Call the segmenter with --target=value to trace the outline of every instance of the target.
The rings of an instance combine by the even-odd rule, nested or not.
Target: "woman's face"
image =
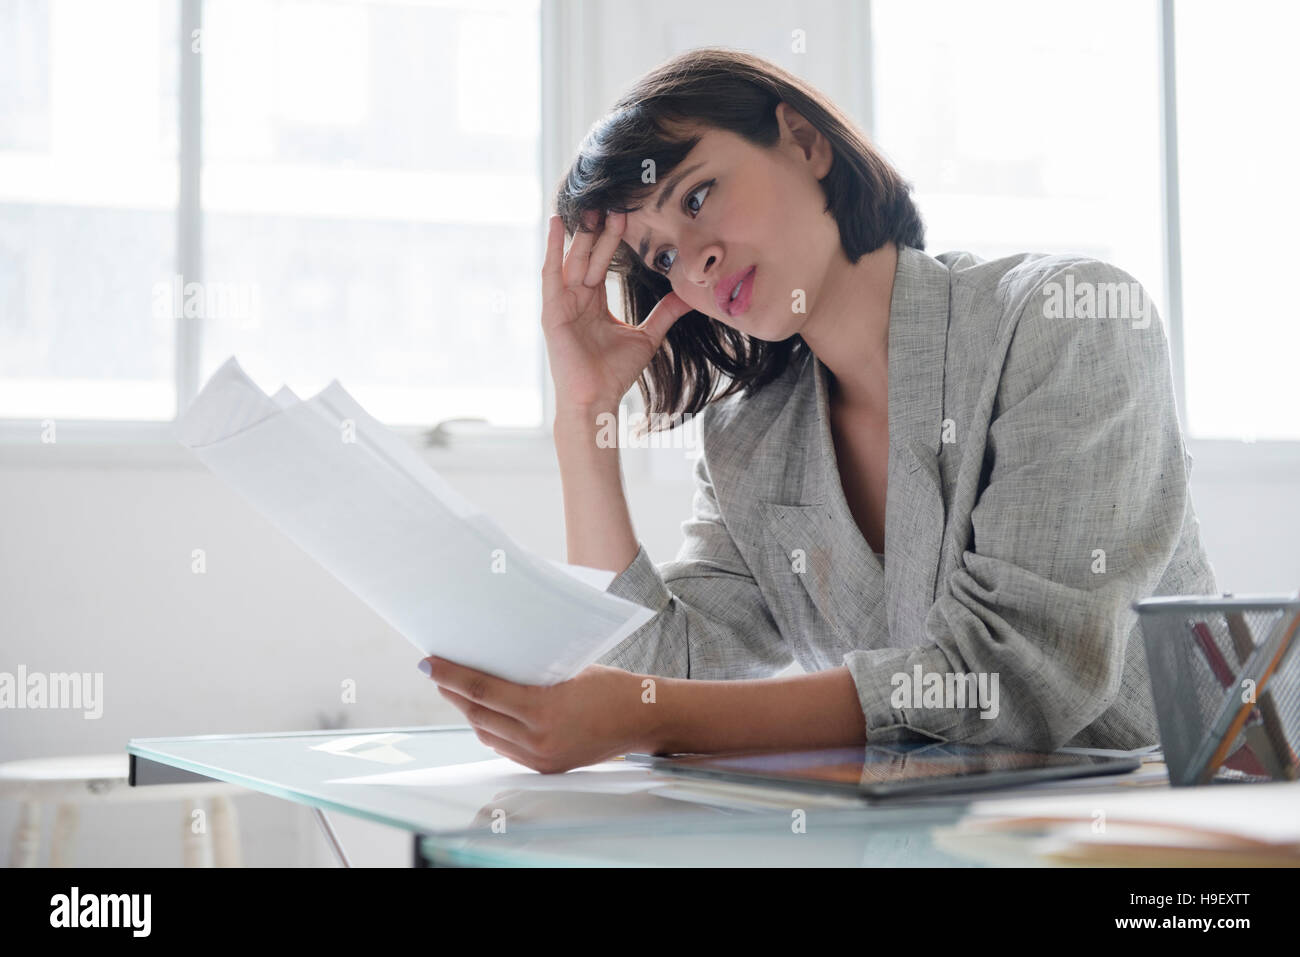
[[[782,139],[770,149],[755,146],[736,134],[712,128],[703,129],[699,142],[671,173],[663,177],[640,209],[628,213],[623,240],[645,266],[668,277],[675,293],[696,310],[757,339],[776,342],[797,333],[815,306],[817,291],[837,255],[843,258],[837,223],[826,207],[826,197],[818,181],[830,170],[832,155],[829,142],[787,104],[776,109]],[[731,298],[739,283],[740,294]]]

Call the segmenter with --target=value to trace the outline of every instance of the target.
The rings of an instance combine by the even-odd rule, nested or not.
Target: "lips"
[[[727,277],[715,287],[715,300],[720,310],[729,315],[736,314],[732,311],[738,308],[741,312],[748,303],[749,295],[752,289],[752,277],[757,267],[751,266]],[[731,300],[731,293],[742,280],[743,284],[739,294],[735,300]]]

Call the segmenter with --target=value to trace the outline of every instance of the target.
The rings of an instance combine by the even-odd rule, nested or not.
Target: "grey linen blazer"
[[[698,679],[764,678],[797,661],[807,672],[847,665],[856,685],[869,742],[927,740],[1007,744],[1049,751],[1064,745],[1132,749],[1159,740],[1134,600],[1157,594],[1217,594],[1215,575],[1202,546],[1189,491],[1191,463],[1177,421],[1167,337],[1154,307],[1144,328],[1140,318],[1059,318],[1047,308],[1051,284],[1134,283],[1132,276],[1106,263],[1078,257],[1029,253],[986,262],[964,251],[933,256],[900,246],[888,331],[888,472],[884,568],[864,539],[843,495],[829,424],[825,365],[807,352],[764,389],[714,402],[698,417],[702,453],[696,464],[693,509],[676,559],[656,566],[643,547],[606,590],[655,610],[657,615],[600,659],[602,663],[645,674]],[[998,675],[997,716],[955,699],[904,702],[895,689],[920,666],[920,675]]]

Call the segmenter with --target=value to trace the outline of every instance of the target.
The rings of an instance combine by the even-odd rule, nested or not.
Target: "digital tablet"
[[[1005,747],[923,742],[919,743],[793,751],[753,751],[700,755],[669,755],[627,754],[626,760],[672,774],[730,782],[829,793],[854,794],[870,798],[943,794],[1016,786],[1047,780],[1122,773],[1137,769],[1142,764],[1140,756],[1105,756],[1060,752],[1041,753]]]

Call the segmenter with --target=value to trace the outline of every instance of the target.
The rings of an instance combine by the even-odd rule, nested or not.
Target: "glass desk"
[[[626,825],[603,834],[573,834],[455,835],[424,836],[416,839],[417,866],[492,867],[966,867],[992,866],[994,858],[977,858],[963,852],[946,850],[940,840],[965,812],[964,804],[921,808],[841,810],[808,809],[804,831],[795,832],[791,813],[763,812],[706,824],[700,821],[664,821],[654,828],[647,824]],[[1014,854],[999,862],[1016,866],[1036,866],[1028,854]]]
[[[558,775],[542,775],[503,759],[479,742],[468,725],[133,739],[127,744],[132,787],[200,780],[224,781],[310,807],[340,864],[349,863],[325,812],[337,811],[411,832],[415,866],[990,866],[1036,866],[1026,842],[1007,840],[972,844],[952,829],[972,801],[993,794],[989,791],[869,804],[849,798],[751,788],[721,794],[717,788],[619,760]]]
[[[823,804],[816,795],[782,795],[775,806],[725,807],[690,797],[692,785],[636,765],[609,761],[598,770],[578,769],[562,775],[542,775],[506,762],[479,741],[468,726],[422,727],[138,739],[128,742],[132,787],[206,779],[224,781],[311,807],[340,863],[349,863],[324,812],[341,812],[412,832],[416,866],[645,864],[890,866],[921,865],[972,866],[978,862],[942,851],[930,839],[931,830],[959,819],[966,802],[958,797],[905,807],[873,807],[839,799]],[[488,773],[464,767],[473,762]],[[804,830],[796,834],[796,814]],[[383,778],[397,772],[407,779]]]

